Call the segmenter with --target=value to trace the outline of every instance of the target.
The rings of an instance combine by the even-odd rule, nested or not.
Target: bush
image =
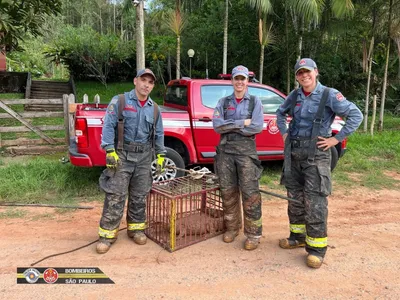
[[[53,44],[48,47],[45,51],[47,57],[51,57],[56,63],[63,63],[67,65],[71,74],[78,80],[89,79],[95,78],[100,81],[105,85],[109,81],[123,81],[132,76],[132,70],[136,70],[136,55],[133,41],[126,42],[121,40],[114,34],[101,35],[89,26],[78,28],[67,26],[61,32],[58,38],[54,39]]]

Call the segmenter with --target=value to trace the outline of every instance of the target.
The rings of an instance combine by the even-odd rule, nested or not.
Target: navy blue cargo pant
[[[100,238],[112,239],[115,240],[117,236],[124,209],[125,201],[128,193],[127,223],[128,231],[143,230],[146,228],[146,199],[152,185],[152,176],[151,171],[152,153],[150,149],[141,153],[135,153],[127,151],[117,151],[122,164],[115,170],[109,169],[105,169],[102,174],[99,181],[101,189],[106,193],[102,216],[100,221],[99,234]]]
[[[253,138],[248,140],[232,141],[222,141],[217,148],[216,164],[219,180],[223,203],[224,213],[224,220],[225,226],[228,231],[239,231],[242,225],[241,208],[241,204],[243,205],[244,223],[244,232],[247,237],[252,238],[260,238],[262,234],[262,222],[261,195],[259,189],[259,179],[262,173],[262,167],[260,162],[256,153],[255,142]],[[240,200],[240,193],[242,197],[242,204]]]
[[[312,254],[324,257],[327,249],[327,228],[328,204],[327,197],[331,192],[331,151],[316,150],[314,161],[308,161],[308,143],[301,147],[291,148],[291,164],[290,171],[283,170],[281,183],[285,185],[289,197],[299,200],[302,204],[288,201],[288,213],[290,225],[291,237],[301,240],[305,238],[306,244],[306,251]]]

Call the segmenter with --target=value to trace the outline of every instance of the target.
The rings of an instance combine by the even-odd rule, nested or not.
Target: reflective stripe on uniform
[[[261,227],[262,225],[262,218],[261,218],[257,220],[255,220],[254,219],[253,224],[258,227]]]
[[[253,220],[247,217],[245,217],[246,224],[248,224],[250,226],[261,227],[262,225],[262,216],[261,218],[257,220]],[[225,220],[230,220],[233,218],[229,218],[229,216],[233,216],[234,215],[224,215]],[[228,216],[228,218],[226,217]]]
[[[100,227],[99,228],[99,235],[100,237],[109,238],[115,238],[117,236],[118,228],[113,230],[107,230]]]
[[[319,238],[314,238],[307,235],[306,237],[306,241],[307,245],[312,246],[310,247],[321,248],[327,247],[328,243],[327,241],[327,237]]]
[[[128,223],[128,231],[141,230],[147,229],[146,228],[146,223]]]
[[[295,233],[304,233],[306,232],[306,228],[305,224],[290,224],[290,232]]]

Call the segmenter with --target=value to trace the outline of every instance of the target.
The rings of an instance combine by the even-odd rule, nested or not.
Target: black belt
[[[222,138],[226,138],[226,141],[233,141],[246,140],[250,139],[254,140],[255,139],[255,135],[247,136],[242,135],[238,133],[227,133],[222,136]]]
[[[291,140],[291,147],[294,148],[305,148],[309,147],[311,140],[309,139],[307,140]]]
[[[311,139],[309,138],[291,138],[290,140],[292,149],[293,148],[305,148],[310,146]],[[329,138],[330,136],[326,137],[324,138]],[[316,139],[318,139],[317,137]]]
[[[150,145],[148,144],[140,144],[132,142],[124,141],[123,150],[126,151],[137,153],[142,153],[149,150],[150,149]]]

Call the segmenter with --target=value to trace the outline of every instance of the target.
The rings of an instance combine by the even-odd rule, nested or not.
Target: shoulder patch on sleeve
[[[115,113],[114,109],[115,111],[115,104],[112,104],[112,103],[108,106],[107,113],[110,114],[114,114]]]
[[[336,95],[336,99],[339,101],[345,100],[344,99],[344,95],[343,97],[342,93],[338,92]]]
[[[118,98],[113,98],[110,103],[111,104],[117,104]]]
[[[215,109],[214,112],[213,117],[215,118],[219,118],[220,116],[220,115],[219,111]]]

